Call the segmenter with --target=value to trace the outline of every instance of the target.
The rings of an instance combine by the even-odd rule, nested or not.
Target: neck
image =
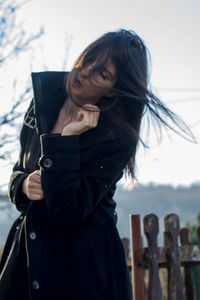
[[[74,102],[70,99],[69,95],[65,100],[64,104],[63,105],[63,110],[65,113],[66,119],[73,119],[78,111],[79,109],[79,107],[73,103]]]

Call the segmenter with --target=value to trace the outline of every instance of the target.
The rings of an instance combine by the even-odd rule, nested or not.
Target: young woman
[[[45,300],[49,299],[92,300],[132,300],[131,286],[122,242],[116,227],[117,215],[115,210],[116,204],[113,198],[117,182],[123,176],[123,171],[134,180],[134,171],[136,147],[140,138],[140,125],[144,110],[148,110],[159,121],[170,128],[165,117],[173,121],[182,131],[189,135],[189,130],[178,123],[177,117],[162,104],[151,91],[148,82],[148,52],[141,38],[133,31],[121,30],[105,34],[87,47],[77,60],[71,72],[50,72],[32,73],[32,77],[34,97],[25,116],[20,138],[21,146],[20,157],[14,167],[9,186],[9,196],[11,201],[21,213],[11,229],[6,242],[0,264],[0,300],[18,299]]]

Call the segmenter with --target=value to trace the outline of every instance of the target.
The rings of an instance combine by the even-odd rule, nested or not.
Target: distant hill
[[[129,214],[140,214],[142,219],[147,213],[154,213],[159,217],[160,223],[160,231],[163,231],[163,220],[166,215],[171,213],[175,213],[179,215],[182,227],[188,221],[195,223],[197,214],[200,210],[200,184],[194,184],[189,187],[180,186],[175,188],[170,185],[156,185],[152,184],[146,185],[140,185],[131,191],[123,190],[121,184],[118,184],[114,199],[117,204],[118,221],[117,226],[121,237],[129,237]],[[2,244],[6,237],[12,223],[19,214],[13,205],[9,204],[7,200],[0,200],[0,245]],[[162,240],[162,236],[160,235],[160,240]]]

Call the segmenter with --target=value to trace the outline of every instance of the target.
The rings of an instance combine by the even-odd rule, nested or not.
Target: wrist
[[[65,136],[78,135],[76,133],[63,130],[61,134],[61,136]]]

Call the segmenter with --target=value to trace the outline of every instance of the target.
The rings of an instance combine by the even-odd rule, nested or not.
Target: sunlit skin
[[[23,193],[30,199],[33,200],[41,200],[45,197],[44,196],[41,184],[41,171],[39,170],[37,170],[32,173],[23,181],[22,188]]]
[[[71,89],[72,95],[78,103],[87,108],[92,110],[98,110],[98,108],[95,104],[104,96],[112,96],[111,90],[116,82],[116,69],[114,65],[111,61],[108,61],[103,70],[99,71],[95,74],[95,81],[93,78],[89,79],[89,73],[94,64],[89,65],[81,70],[78,74],[76,82],[76,77],[72,78],[72,85]],[[99,111],[87,111],[78,107],[78,106],[73,103],[69,97],[67,98],[65,109],[64,107],[65,113],[64,127],[62,131],[62,135],[78,135],[89,129],[97,126],[99,115]]]
[[[61,135],[79,135],[84,132],[88,130],[97,126],[99,117],[99,111],[98,106],[94,105],[104,96],[108,96],[108,97],[113,95],[111,91],[116,82],[117,77],[116,73],[116,69],[114,65],[111,61],[108,61],[103,70],[95,74],[95,81],[91,77],[91,82],[88,76],[90,70],[93,66],[93,64],[89,65],[81,70],[78,74],[77,81],[72,77],[72,82],[71,92],[74,99],[80,104],[86,108],[96,111],[88,111],[81,108],[77,106],[71,101],[70,97],[67,97],[60,111],[57,121],[52,130],[51,133],[61,133]],[[23,193],[31,200],[42,200],[44,196],[41,184],[41,170],[37,170],[32,173],[23,181],[22,188]],[[68,87],[66,86],[66,87],[68,91]]]
[[[111,89],[114,85],[116,81],[116,69],[113,63],[109,60],[102,70],[101,71],[97,71],[95,75],[95,80],[91,77],[92,85],[88,77],[90,70],[94,67],[95,63],[92,64],[84,67],[78,74],[78,84],[76,81],[72,84],[72,88],[71,90],[74,98],[77,99],[80,104],[85,104],[87,103],[94,104],[101,98],[106,95],[109,96],[109,93]],[[73,78],[74,80],[77,78]]]

